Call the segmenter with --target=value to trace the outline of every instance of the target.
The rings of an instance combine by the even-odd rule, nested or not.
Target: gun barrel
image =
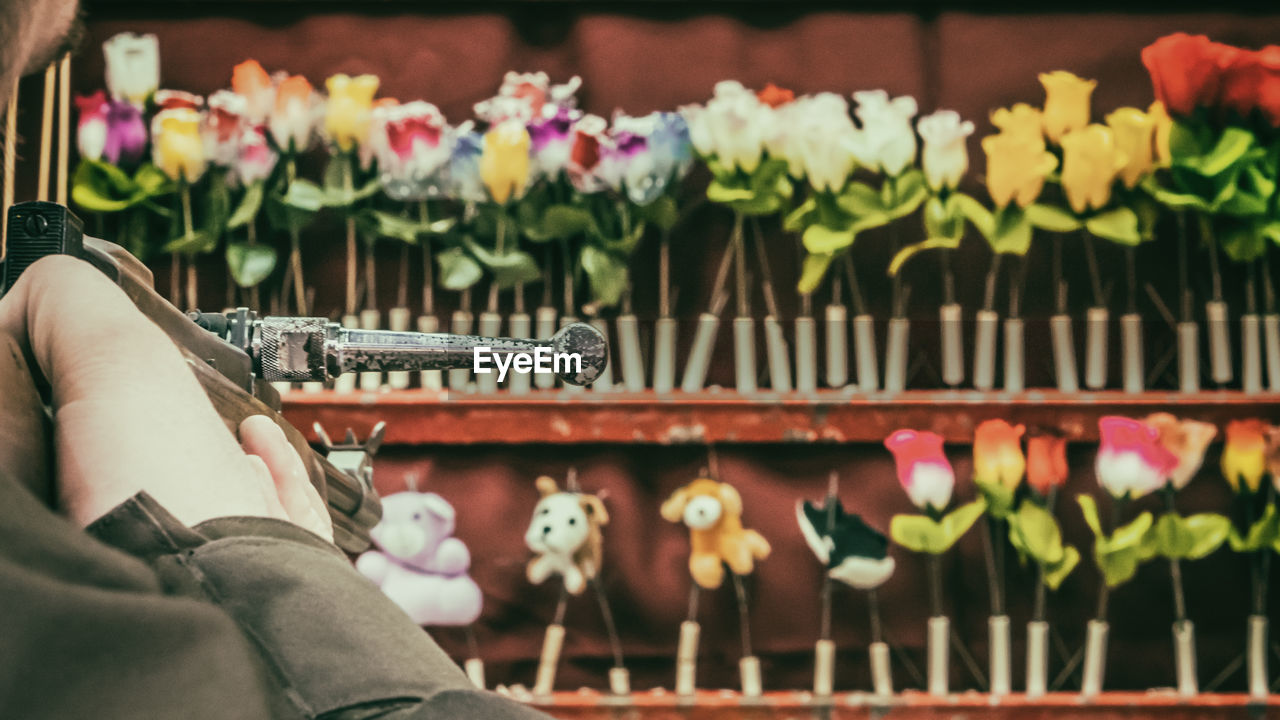
[[[525,356],[528,360],[518,363],[511,357],[504,362],[522,372],[543,371],[555,372],[565,383],[587,386],[601,374],[608,362],[607,340],[595,328],[582,322],[566,326],[550,339],[540,340],[431,333],[403,332],[345,328],[322,318],[266,317],[255,322],[255,336],[251,351],[262,378],[269,381],[295,381],[324,380],[347,372],[442,370],[473,367],[481,354],[491,357]]]

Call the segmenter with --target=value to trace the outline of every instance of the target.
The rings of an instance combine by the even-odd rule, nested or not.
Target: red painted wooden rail
[[[975,425],[991,417],[1057,429],[1073,441],[1096,441],[1098,418],[1110,414],[1140,416],[1163,410],[1223,425],[1231,419],[1255,416],[1280,422],[1280,394],[1247,395],[1237,391],[1204,392],[1190,395],[1167,392],[1128,394],[1118,391],[1066,394],[1045,390],[1013,395],[972,391],[909,391],[892,397],[827,391],[811,394],[741,396],[729,391],[659,396],[652,393],[542,391],[519,397],[502,394],[488,396],[421,390],[372,393],[288,393],[284,400],[284,416],[308,434],[317,420],[333,435],[351,427],[362,438],[377,421],[388,421],[386,443],[402,445],[640,443],[661,444],[750,443],[879,442],[897,428],[931,429],[953,443],[969,443]]]

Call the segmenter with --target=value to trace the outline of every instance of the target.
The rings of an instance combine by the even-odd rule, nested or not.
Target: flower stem
[[[295,310],[300,314],[307,314],[309,310],[306,302],[301,253],[300,234],[300,229],[291,219],[289,223],[290,249],[289,270],[291,274],[295,301]],[[296,160],[291,154],[286,161],[286,175],[288,184],[292,185],[296,177]]]
[[[249,297],[248,302],[251,309],[260,310],[260,302],[259,291],[261,282],[252,286],[248,289]],[[248,222],[246,226],[246,240],[248,245],[253,246],[257,245],[256,217]]]
[[[1179,558],[1169,557],[1169,562],[1171,581],[1173,593],[1175,616],[1175,620],[1179,625],[1186,621],[1187,617],[1182,574]],[[1171,484],[1166,484],[1162,491],[1166,511],[1171,514],[1176,514],[1175,491]]]
[[[353,201],[354,191],[353,164],[355,159],[348,153],[343,164],[343,186],[346,198],[346,288],[345,309],[347,315],[355,315],[357,308],[357,243],[355,218],[351,211],[350,205]]]
[[[882,626],[880,614],[877,590],[873,588],[867,591],[868,604],[870,620],[870,638],[872,643],[877,643],[882,641]]]
[[[746,258],[743,225],[743,217],[741,213],[735,213],[731,242],[734,246],[736,255],[735,270],[735,293],[737,304],[737,317],[750,317],[750,298],[748,291],[746,276]]]
[[[186,271],[187,276],[186,291],[187,310],[197,310],[197,269],[193,252],[188,252]],[[180,190],[184,233],[184,237],[189,238],[194,234],[193,220],[189,184],[183,179]]]
[[[1095,307],[1104,307],[1106,303],[1103,294],[1101,277],[1097,258],[1092,236],[1087,232],[1081,231],[1081,235],[1085,252]]]
[[[1037,580],[1034,597],[1032,620],[1037,621],[1042,621],[1046,619],[1047,591],[1045,584],[1045,570],[1042,564],[1037,563]],[[1045,510],[1052,515],[1056,503],[1057,487],[1051,487],[1045,500]]]
[[[1105,574],[1100,572],[1100,583],[1096,615],[1096,619],[1101,622],[1105,622],[1107,618],[1108,605],[1110,588],[1106,580]],[[1110,527],[1103,528],[1108,537],[1113,533],[1119,524],[1123,506],[1126,498],[1118,498],[1113,496],[1111,506],[1111,517]]]
[[[1003,257],[1003,253],[996,253],[992,256],[985,282],[983,308],[986,311],[993,311],[995,302],[996,290],[1001,263]],[[1011,294],[1013,284],[1011,281]]]
[[[1221,271],[1219,261],[1217,244],[1213,232],[1211,219],[1202,213],[1199,217],[1200,221],[1201,239],[1208,252],[1212,283],[1212,300],[1221,302],[1223,297]]]
[[[854,308],[855,315],[867,315],[867,310],[865,304],[857,279],[856,270],[852,256],[852,248],[847,248],[843,254],[846,274],[850,288],[851,301]]]
[[[564,306],[563,313],[567,316],[575,315],[576,304],[574,294],[574,275],[573,258],[571,252],[569,240],[562,237],[560,241],[563,266],[563,275],[564,283],[563,288]]]
[[[505,210],[505,208],[500,208],[497,217],[497,230],[495,250],[495,255],[502,256],[505,251],[505,240],[507,220]],[[488,306],[487,308],[490,313],[497,313],[499,308],[499,285],[496,276],[491,281],[489,288],[488,301]]]
[[[1069,287],[1063,272],[1063,239],[1061,234],[1055,233],[1052,238],[1052,284],[1053,288],[1056,314],[1065,315],[1068,311]]]
[[[671,318],[670,278],[670,230],[663,229],[661,237],[659,251],[659,317],[664,318]]]
[[[757,258],[757,263],[760,267],[762,288],[768,314],[775,318],[779,318],[780,314],[777,303],[771,271],[768,264],[762,230],[758,218],[753,217],[752,223],[754,246]]]
[[[428,316],[434,314],[434,302],[433,255],[430,235],[425,233],[420,236],[422,251],[423,284],[422,289],[422,314]],[[429,224],[429,209],[426,199],[419,201],[418,208],[419,221],[424,226]]]
[[[1136,248],[1128,245],[1125,249],[1125,256],[1127,283],[1127,298],[1126,307],[1129,314],[1137,314],[1137,303],[1138,285],[1136,265]]]
[[[1004,594],[1002,573],[1003,553],[999,545],[1002,537],[1000,533],[1002,521],[989,515],[987,519],[984,548],[987,571],[991,614],[997,616],[1004,614]]]

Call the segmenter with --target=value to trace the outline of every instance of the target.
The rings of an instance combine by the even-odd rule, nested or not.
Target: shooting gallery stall
[[[86,43],[64,71],[23,81],[12,121],[25,139],[41,137],[43,100],[70,86],[69,148],[16,184],[66,201],[89,234],[120,244],[151,267],[158,291],[180,309],[319,318],[341,324],[351,345],[392,341],[369,330],[444,332],[484,337],[414,364],[327,360],[355,373],[271,374],[289,420],[352,476],[373,477],[385,519],[357,564],[484,685],[533,703],[555,717],[826,717],[935,715],[941,707],[968,715],[1238,717],[1280,705],[1280,648],[1271,564],[1280,547],[1280,316],[1272,262],[1280,232],[1280,14],[1255,14],[1246,3],[1164,4],[863,3],[480,2],[475,4],[88,1]],[[493,351],[485,373],[468,360],[476,345]],[[528,372],[542,347],[553,372]]]

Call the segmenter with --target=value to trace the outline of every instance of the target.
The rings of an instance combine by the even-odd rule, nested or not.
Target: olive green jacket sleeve
[[[457,666],[377,588],[359,575],[333,545],[289,523],[261,518],[224,518],[187,529],[146,494],[134,496],[82,532],[45,508],[24,489],[0,477],[0,704],[6,716],[29,718],[315,718],[440,718],[533,719],[545,717],[526,707],[472,687]]]

